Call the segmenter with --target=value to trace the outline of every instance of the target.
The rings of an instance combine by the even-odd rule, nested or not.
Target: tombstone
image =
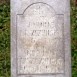
[[[71,58],[70,41],[70,0],[11,0],[11,77],[71,77]]]

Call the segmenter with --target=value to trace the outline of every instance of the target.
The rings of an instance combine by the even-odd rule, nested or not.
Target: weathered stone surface
[[[70,53],[70,25],[69,21],[70,17],[69,14],[70,16],[69,0],[53,0],[40,0],[42,1],[35,0],[29,1],[31,0],[11,0],[11,7],[12,5],[11,12],[11,16],[12,20],[11,29],[11,48],[12,52],[11,53],[12,75],[12,77],[24,77],[28,75],[29,76],[36,76],[38,77],[39,75],[41,76],[43,75],[47,77],[47,76],[56,77],[71,77],[71,71],[70,67],[71,63],[70,58],[71,58]]]

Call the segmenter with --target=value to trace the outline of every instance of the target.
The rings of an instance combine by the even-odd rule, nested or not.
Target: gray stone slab
[[[11,77],[71,77],[71,58],[70,34],[70,0],[11,0]]]

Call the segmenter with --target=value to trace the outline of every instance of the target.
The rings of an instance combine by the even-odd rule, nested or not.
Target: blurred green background
[[[11,74],[10,71],[10,4],[9,0],[0,0],[0,77],[11,77],[10,74]],[[70,4],[71,2],[71,48],[72,54],[71,52],[72,58],[72,77],[77,77],[77,4],[76,0],[71,0]]]

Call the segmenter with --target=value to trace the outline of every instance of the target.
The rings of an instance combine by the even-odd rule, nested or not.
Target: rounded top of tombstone
[[[23,12],[23,16],[24,14],[27,15],[31,16],[34,15],[40,15],[45,16],[43,15],[48,16],[46,15],[54,16],[55,15],[55,11],[53,7],[46,3],[40,2],[36,2],[38,3],[33,3],[28,6]]]

